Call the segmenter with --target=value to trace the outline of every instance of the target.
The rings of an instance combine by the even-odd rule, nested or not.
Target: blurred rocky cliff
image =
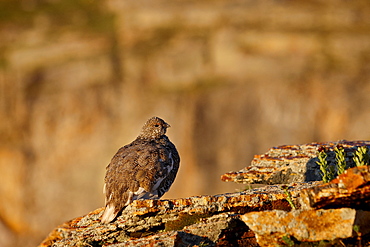
[[[219,176],[226,171],[237,170],[249,164],[254,154],[262,153],[272,146],[284,144],[345,139],[369,139],[370,105],[370,5],[367,0],[343,1],[220,1],[123,1],[113,0],[104,2],[80,0],[72,1],[17,0],[0,2],[0,172],[1,176],[0,197],[0,246],[35,246],[52,229],[59,224],[103,205],[102,185],[106,166],[118,148],[134,139],[146,119],[157,114],[172,125],[167,134],[178,148],[182,161],[177,179],[165,198],[176,198],[204,194],[212,194],[235,191],[235,185],[219,181]]]

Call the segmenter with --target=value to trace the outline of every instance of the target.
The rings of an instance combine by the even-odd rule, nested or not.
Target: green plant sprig
[[[327,154],[325,148],[320,147],[319,149],[318,158],[320,160],[315,162],[320,166],[320,169],[322,177],[323,182],[326,183],[330,181],[334,178],[334,172],[332,168],[329,168],[327,160]]]
[[[283,190],[286,195],[286,199],[292,208],[293,209],[294,209],[295,211],[296,207],[292,199],[291,194],[288,190],[288,186],[284,185],[281,185],[280,188],[283,189]]]
[[[356,165],[356,166],[360,166],[369,165],[369,150],[367,146],[361,146],[357,148],[358,149],[354,152],[354,156],[353,159]]]
[[[334,148],[336,161],[337,163],[337,174],[339,175],[343,173],[347,168],[346,162],[345,159],[345,152],[343,147],[339,145]]]

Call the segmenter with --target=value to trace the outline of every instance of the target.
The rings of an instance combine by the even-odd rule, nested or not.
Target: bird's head
[[[145,123],[141,131],[140,136],[141,138],[148,139],[154,139],[159,138],[167,133],[166,132],[166,131],[168,127],[170,127],[171,126],[162,119],[157,117],[152,117]]]

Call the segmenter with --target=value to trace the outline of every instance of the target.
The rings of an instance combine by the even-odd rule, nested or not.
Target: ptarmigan
[[[134,200],[143,199],[159,199],[164,193],[168,191],[176,176],[179,166],[180,158],[175,146],[165,134],[167,129],[170,125],[160,118],[156,117],[151,117],[144,125],[139,136],[131,143],[119,149],[107,167],[104,189],[105,197],[105,210],[102,216],[101,223],[107,223],[112,222],[120,211]]]

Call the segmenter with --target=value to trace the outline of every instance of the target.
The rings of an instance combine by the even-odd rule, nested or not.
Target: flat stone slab
[[[341,209],[295,210],[288,212],[278,210],[259,212],[251,212],[241,216],[246,225],[256,234],[257,241],[260,246],[284,246],[290,242],[293,244],[295,240],[302,242],[318,242],[324,240],[344,239],[357,236],[354,228],[355,224],[360,229],[367,229],[370,221],[370,212],[348,208],[339,208]]]
[[[336,142],[323,142],[319,143],[315,142],[301,145],[285,145],[271,148],[267,153],[260,155],[255,155],[250,165],[237,172],[229,172],[221,176],[221,180],[247,184],[287,184],[295,182],[299,182],[318,181],[322,180],[319,166],[316,162],[317,160],[318,148],[322,147],[327,149],[328,158],[327,158],[329,166],[335,166],[335,154],[334,149],[337,145],[341,145],[344,149],[346,153],[346,162],[349,167],[355,167],[354,163],[352,159],[354,151],[360,146],[366,146],[370,147],[370,141],[347,141],[344,140]]]

